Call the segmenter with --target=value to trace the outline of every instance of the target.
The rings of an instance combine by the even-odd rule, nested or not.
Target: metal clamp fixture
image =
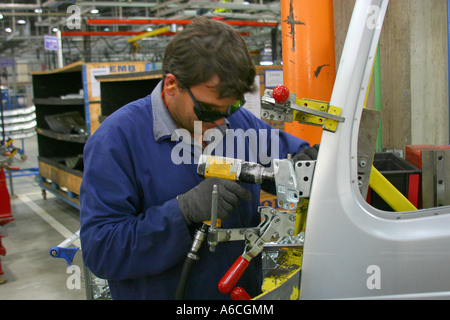
[[[261,215],[261,223],[257,228],[251,229],[240,229],[235,232],[235,240],[246,240],[244,252],[236,261],[220,281],[218,286],[221,293],[230,293],[234,288],[236,284],[248,266],[252,259],[261,253],[266,243],[278,240],[282,237],[294,235],[296,216],[295,212],[283,211],[278,211],[270,207],[259,207],[259,211]],[[223,239],[228,242],[228,235],[234,230],[218,229],[216,233],[226,235],[223,237],[219,236],[218,239]],[[208,236],[208,241],[211,233]]]
[[[337,128],[337,124],[346,120],[341,115],[342,109],[331,105],[327,102],[309,99],[297,99],[296,94],[290,93],[286,101],[280,102],[273,98],[273,89],[266,89],[262,98],[261,99],[261,119],[289,122],[295,121],[301,123],[324,127],[322,128],[325,130],[335,132]]]
[[[298,205],[301,199],[309,196],[312,183],[315,165],[316,161],[293,161],[289,154],[287,159],[273,159],[270,169],[258,164],[236,159],[214,156],[201,156],[197,170],[198,175],[206,178],[213,177],[248,183],[261,183],[266,180],[274,183],[277,197],[277,203],[280,210],[269,207],[262,206],[258,208],[261,218],[260,223],[257,227],[249,228],[243,228],[225,229],[217,227],[217,215],[218,195],[217,186],[213,186],[212,196],[211,223],[208,231],[207,240],[211,252],[215,251],[216,247],[220,242],[237,241],[245,241],[244,251],[230,268],[220,281],[218,287],[222,293],[231,293],[232,297],[235,291],[246,292],[241,288],[234,287],[250,263],[252,259],[262,252],[266,244],[275,242],[280,239],[295,236]]]

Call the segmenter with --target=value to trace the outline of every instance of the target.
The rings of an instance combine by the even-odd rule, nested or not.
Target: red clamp
[[[286,86],[282,85],[277,85],[273,90],[273,97],[276,103],[279,104],[285,104],[288,99],[290,94],[289,90]]]
[[[251,300],[251,298],[248,294],[243,288],[239,287],[235,287],[232,291],[231,294],[231,298],[234,300]]]
[[[219,282],[218,287],[220,292],[225,294],[230,293],[248,266],[250,262],[241,255],[222,278]]]

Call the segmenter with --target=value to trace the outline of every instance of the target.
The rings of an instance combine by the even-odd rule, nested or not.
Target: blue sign
[[[0,59],[0,66],[2,67],[6,67],[13,66],[15,63],[15,59],[10,58],[8,59]]]
[[[44,38],[45,46],[45,50],[50,50],[57,51],[59,48],[59,44],[58,37],[54,36],[45,35]]]

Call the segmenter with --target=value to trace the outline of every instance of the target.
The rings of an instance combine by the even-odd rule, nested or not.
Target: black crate
[[[403,194],[408,199],[409,181],[410,174],[420,174],[421,170],[403,159],[392,153],[376,153],[375,155],[373,164],[375,168]],[[381,197],[372,190],[370,190],[371,205],[376,208],[387,211],[394,211]]]

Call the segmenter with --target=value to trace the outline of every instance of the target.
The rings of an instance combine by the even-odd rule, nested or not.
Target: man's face
[[[168,102],[168,109],[175,121],[179,127],[187,129],[189,132],[194,133],[194,122],[199,120],[194,111],[194,101],[187,91],[188,90],[178,89]],[[231,105],[237,101],[237,99],[231,97],[219,98],[218,87],[220,80],[219,76],[215,76],[204,82],[189,88],[195,100],[202,103],[212,106],[215,110],[226,113]],[[221,118],[212,122],[202,122],[202,134],[207,130],[215,127],[224,124],[224,118]]]

